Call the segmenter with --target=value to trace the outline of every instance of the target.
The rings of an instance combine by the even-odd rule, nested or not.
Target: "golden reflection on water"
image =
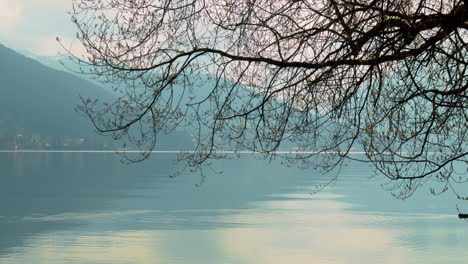
[[[33,240],[31,245],[24,248],[24,252],[20,252],[16,255],[6,259],[8,264],[8,260],[17,263],[35,263],[39,264],[52,263],[165,263],[158,261],[159,257],[158,251],[159,237],[152,232],[140,231],[128,231],[119,233],[95,235],[83,235],[67,233],[44,235]],[[18,261],[15,257],[22,258],[25,262]]]
[[[79,231],[64,231],[40,235],[28,241],[27,246],[17,253],[11,253],[4,258],[0,258],[1,263],[106,263],[237,263],[259,264],[292,263],[327,263],[332,264],[351,263],[441,263],[453,256],[454,261],[467,254],[462,241],[466,241],[466,231],[460,227],[451,233],[447,233],[447,229],[437,226],[428,226],[414,229],[397,227],[379,223],[373,214],[351,212],[351,205],[337,200],[317,199],[304,199],[302,200],[283,200],[259,202],[250,205],[251,209],[234,211],[227,215],[213,216],[217,222],[236,223],[234,227],[200,230],[135,230],[80,234]],[[117,217],[128,217],[130,214],[96,214],[94,218],[89,215],[75,218],[84,221],[92,231],[94,226],[99,224],[92,219],[111,222]],[[412,242],[412,237],[423,236],[424,252],[418,249],[417,242]],[[431,215],[408,215],[408,221],[425,220]],[[380,220],[394,217],[405,221],[404,215],[394,216],[390,215],[382,215]],[[148,217],[160,217],[152,212],[143,212],[136,215],[148,214]],[[56,216],[43,219],[52,219],[58,221]],[[455,239],[450,243],[446,243],[449,238]],[[434,220],[441,220],[440,216]]]
[[[311,196],[315,182],[303,181],[293,171],[294,177],[276,167],[265,168],[255,162],[230,165],[236,168],[224,177],[212,176],[203,188],[193,188],[190,177],[179,177],[168,182],[152,176],[153,171],[164,170],[164,166],[126,167],[113,162],[111,156],[98,154],[81,156],[44,154],[24,157],[25,153],[3,156],[1,165],[9,169],[0,184],[4,200],[0,216],[0,264],[30,263],[34,264],[63,263],[152,263],[249,264],[320,263],[339,264],[392,263],[466,263],[468,234],[467,223],[459,220],[448,210],[438,210],[455,204],[449,202],[433,203],[434,199],[425,196],[408,207],[401,201],[382,199],[379,184],[368,181],[366,168],[347,168],[343,189],[328,189]]]
[[[272,228],[239,228],[227,230],[223,233],[226,253],[235,257],[241,263],[350,263],[398,263],[408,255],[407,249],[396,245],[398,233],[393,230],[388,230],[364,226],[361,216],[357,216],[345,211],[351,205],[332,201],[323,201],[269,201],[267,207],[275,211],[278,210],[284,213],[267,217],[260,215],[251,215],[255,222],[265,221],[263,224]]]

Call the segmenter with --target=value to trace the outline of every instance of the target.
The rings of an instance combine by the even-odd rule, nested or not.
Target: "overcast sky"
[[[0,43],[10,48],[17,50],[26,50],[39,55],[54,55],[63,50],[57,42],[55,37],[59,37],[68,46],[72,45],[73,50],[79,50],[79,46],[74,40],[75,32],[75,28],[71,21],[70,17],[67,13],[71,8],[72,0],[0,0]]]

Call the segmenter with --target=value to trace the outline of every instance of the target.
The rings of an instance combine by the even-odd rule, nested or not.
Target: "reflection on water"
[[[351,164],[343,168],[337,184],[315,195],[310,194],[317,184],[325,182],[328,177],[312,171],[303,171],[285,168],[278,161],[267,164],[247,156],[240,159],[219,161],[213,166],[223,170],[222,174],[205,171],[207,179],[201,187],[194,186],[201,181],[198,174],[185,173],[173,179],[167,177],[174,169],[174,154],[156,154],[147,162],[129,165],[121,164],[113,154],[94,153],[0,153],[0,263],[441,263],[464,262],[466,255],[465,245],[468,240],[468,223],[457,219],[455,206],[458,202],[449,194],[433,197],[423,188],[407,201],[395,200],[380,188],[379,178],[369,179],[370,169],[360,164]]]

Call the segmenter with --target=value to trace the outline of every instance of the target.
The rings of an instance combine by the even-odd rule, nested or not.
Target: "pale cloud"
[[[72,8],[72,0],[0,0],[0,43],[16,50],[26,50],[36,54],[50,56],[65,52],[56,40],[56,36],[64,39],[63,44],[79,55],[83,54],[84,50],[78,42],[73,40],[74,28],[67,13]]]
[[[34,46],[33,46],[31,51],[36,54],[38,55],[49,56],[53,56],[59,54],[62,48],[54,36],[49,36],[51,37],[45,37],[38,39],[38,43]]]
[[[59,8],[71,8],[72,4],[72,0],[26,0],[26,1],[30,3],[34,3],[35,5],[39,5],[43,6]]]
[[[69,38],[59,37],[59,41],[57,41],[57,36],[53,35],[42,37],[37,37],[31,42],[35,45],[29,45],[28,48],[29,51],[37,55],[44,56],[53,56],[66,54],[70,53],[81,58],[82,56],[86,55],[86,51],[82,45],[78,40]]]
[[[63,9],[64,11],[72,9],[72,0],[0,0],[0,33],[11,32],[13,28],[17,25],[22,23],[27,22],[27,9],[33,10],[38,8],[38,7]]]
[[[4,34],[10,32],[14,27],[22,22],[23,18],[24,6],[21,1],[10,0],[2,1],[0,3],[0,33]]]

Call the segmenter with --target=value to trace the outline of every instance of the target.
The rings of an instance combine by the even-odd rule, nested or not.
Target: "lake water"
[[[212,167],[204,169],[204,183],[199,173],[192,173],[187,170],[174,179],[168,177],[177,167],[174,154],[154,154],[149,160],[136,164],[122,164],[117,155],[110,153],[0,153],[0,263],[199,263],[207,264],[282,263],[465,263],[467,258],[468,222],[458,219],[456,206],[468,212],[468,202],[456,200],[450,192],[437,196],[430,195],[427,187],[421,188],[408,200],[397,200],[380,186],[384,180],[380,177],[371,178],[371,168],[359,163],[350,163],[342,168],[337,182],[316,194],[311,194],[317,185],[325,182],[334,175],[324,175],[312,170],[300,170],[283,166],[280,161],[266,162],[245,154],[239,159],[216,161]]]

